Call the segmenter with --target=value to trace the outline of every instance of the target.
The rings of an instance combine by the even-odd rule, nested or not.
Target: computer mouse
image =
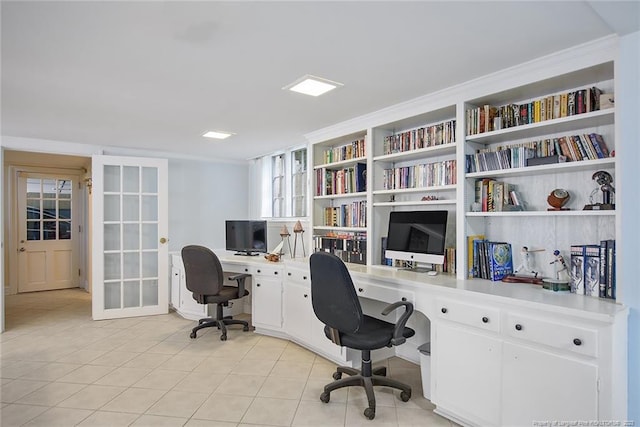
[[[431,276],[435,276],[437,275],[437,271],[429,271],[428,270],[427,275]]]

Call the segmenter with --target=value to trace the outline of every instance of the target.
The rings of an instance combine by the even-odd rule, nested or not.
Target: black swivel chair
[[[223,306],[227,306],[230,300],[242,298],[250,293],[245,288],[245,280],[250,274],[239,274],[231,276],[227,279],[237,281],[238,286],[225,286],[222,266],[217,256],[208,248],[195,245],[184,246],[181,253],[185,270],[186,284],[187,289],[192,292],[194,300],[201,304],[216,304],[216,317],[200,319],[197,326],[193,328],[190,337],[194,339],[198,330],[209,327],[216,327],[222,331],[220,338],[223,341],[227,339],[227,332],[226,325],[238,324],[243,326],[243,331],[249,331],[249,326],[247,321],[233,319],[229,316],[223,316]]]
[[[386,377],[386,367],[373,369],[370,354],[371,350],[400,345],[415,334],[415,330],[404,326],[413,311],[413,303],[402,301],[387,306],[381,314],[386,315],[404,305],[405,311],[395,325],[363,314],[360,303],[348,270],[340,258],[326,252],[318,252],[311,255],[310,263],[312,305],[317,318],[325,324],[325,335],[336,344],[361,351],[362,363],[360,371],[349,367],[339,367],[333,375],[335,381],[325,386],[320,398],[322,402],[329,403],[331,391],[348,386],[363,386],[366,392],[369,406],[363,413],[369,419],[375,418],[375,403],[374,386],[387,386],[401,390],[400,399],[405,402],[411,398],[411,387]],[[350,377],[342,378],[342,374],[348,374]]]

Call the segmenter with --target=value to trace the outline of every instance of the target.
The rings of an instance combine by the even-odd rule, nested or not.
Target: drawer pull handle
[[[262,285],[258,283],[256,286],[259,287]]]
[[[521,324],[517,324],[516,323],[515,328],[517,331],[521,331],[523,328]]]
[[[489,318],[487,317],[482,317],[482,321],[483,323],[487,323],[489,322]]]
[[[303,276],[303,280],[307,280],[307,276]]]
[[[289,276],[293,275],[289,272],[288,274],[287,272],[288,276]]]
[[[308,294],[304,294],[304,298],[307,298],[308,296]]]
[[[364,292],[363,288],[358,288],[358,291],[362,293],[363,292]]]
[[[244,271],[247,272],[248,272],[248,268],[245,268]]]
[[[573,341],[574,345],[579,346],[583,343],[582,342],[579,338],[575,338]]]
[[[277,271],[273,273],[276,275],[279,273]]]
[[[408,300],[407,299],[406,297],[402,297],[401,300],[402,301],[404,302]]]
[[[445,314],[446,314],[448,310],[446,309],[448,308],[442,307],[441,310],[442,313]]]

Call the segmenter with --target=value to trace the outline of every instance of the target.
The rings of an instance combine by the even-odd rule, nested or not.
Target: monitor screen
[[[433,264],[443,264],[445,256],[445,242],[448,211],[408,211],[406,212],[394,212],[390,213],[385,257],[395,259]]]
[[[266,236],[267,226],[266,221],[242,220],[226,220],[226,250],[237,251],[239,254],[250,255],[267,252],[267,243]]]

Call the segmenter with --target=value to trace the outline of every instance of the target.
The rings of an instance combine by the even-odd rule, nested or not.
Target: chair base
[[[194,327],[190,335],[190,338],[195,339],[197,335],[198,330],[210,327],[216,327],[221,330],[220,340],[225,341],[227,338],[227,325],[235,325],[235,324],[243,326],[243,331],[245,332],[249,331],[249,325],[247,321],[232,319],[231,316],[227,316],[221,319],[206,318],[198,320],[198,326]]]
[[[397,389],[401,391],[400,397],[403,402],[407,402],[411,396],[411,387],[398,381],[386,377],[386,367],[381,367],[371,370],[371,361],[363,359],[361,370],[344,366],[339,366],[333,376],[336,381],[326,385],[323,392],[320,397],[320,400],[325,403],[329,402],[331,392],[341,388],[353,386],[360,386],[364,388],[366,393],[369,407],[365,409],[364,414],[370,420],[375,418],[376,400],[375,402],[374,386],[384,386]],[[342,378],[342,374],[348,374],[349,377]]]

